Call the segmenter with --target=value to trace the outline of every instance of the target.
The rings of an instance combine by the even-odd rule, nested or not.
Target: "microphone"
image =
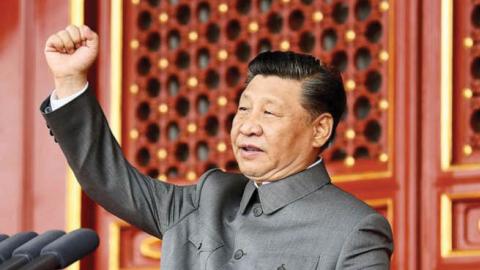
[[[2,234],[0,234],[0,242],[8,238],[8,235]]]
[[[98,235],[93,230],[87,229],[78,229],[61,237],[44,247],[41,251],[39,256],[23,267],[19,270],[48,270],[64,268],[92,252],[98,247],[99,241]]]
[[[28,263],[40,255],[41,249],[58,238],[65,234],[63,231],[56,230],[52,230],[44,233],[36,237],[17,248],[13,252],[11,258],[0,265],[0,270],[14,270],[19,268]]]
[[[13,251],[18,247],[30,240],[38,235],[37,233],[33,232],[22,232],[14,235],[0,242],[0,264],[7,260],[11,257]]]

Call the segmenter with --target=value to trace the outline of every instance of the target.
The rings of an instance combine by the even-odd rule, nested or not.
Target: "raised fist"
[[[64,29],[50,36],[46,42],[45,49],[45,56],[50,69],[54,77],[57,97],[60,98],[73,94],[83,89],[87,81],[86,77],[88,70],[95,60],[98,53],[98,35],[86,26],[79,26],[71,25]]]

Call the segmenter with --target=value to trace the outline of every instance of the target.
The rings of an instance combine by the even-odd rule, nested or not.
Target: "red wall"
[[[68,1],[60,0],[1,0],[0,5],[1,14],[0,19],[0,105],[2,109],[0,120],[0,232],[10,234],[27,230],[42,232],[49,229],[63,229],[65,225],[65,189],[66,165],[59,148],[50,136],[38,108],[41,102],[51,91],[53,84],[43,56],[44,43],[48,35],[64,27],[68,22]]]

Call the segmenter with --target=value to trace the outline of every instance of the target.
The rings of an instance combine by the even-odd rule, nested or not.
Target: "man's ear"
[[[313,122],[313,141],[312,146],[315,147],[322,147],[327,141],[332,133],[333,129],[333,118],[331,114],[329,113],[323,113],[317,117]]]

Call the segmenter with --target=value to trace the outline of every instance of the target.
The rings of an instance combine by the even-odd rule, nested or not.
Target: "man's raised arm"
[[[87,71],[93,63],[98,53],[98,36],[86,26],[69,26],[64,30],[60,31],[48,38],[45,49],[45,55],[55,81],[55,98],[63,100],[72,98],[69,103],[52,112],[44,109],[50,106],[49,98],[42,105],[42,112],[53,135],[58,142],[71,167],[85,192],[95,201],[114,214],[147,232],[159,237],[171,226],[196,209],[196,186],[180,187],[158,181],[140,173],[126,160],[119,146],[111,132],[105,117],[92,91],[88,89],[79,95],[87,84]]]

